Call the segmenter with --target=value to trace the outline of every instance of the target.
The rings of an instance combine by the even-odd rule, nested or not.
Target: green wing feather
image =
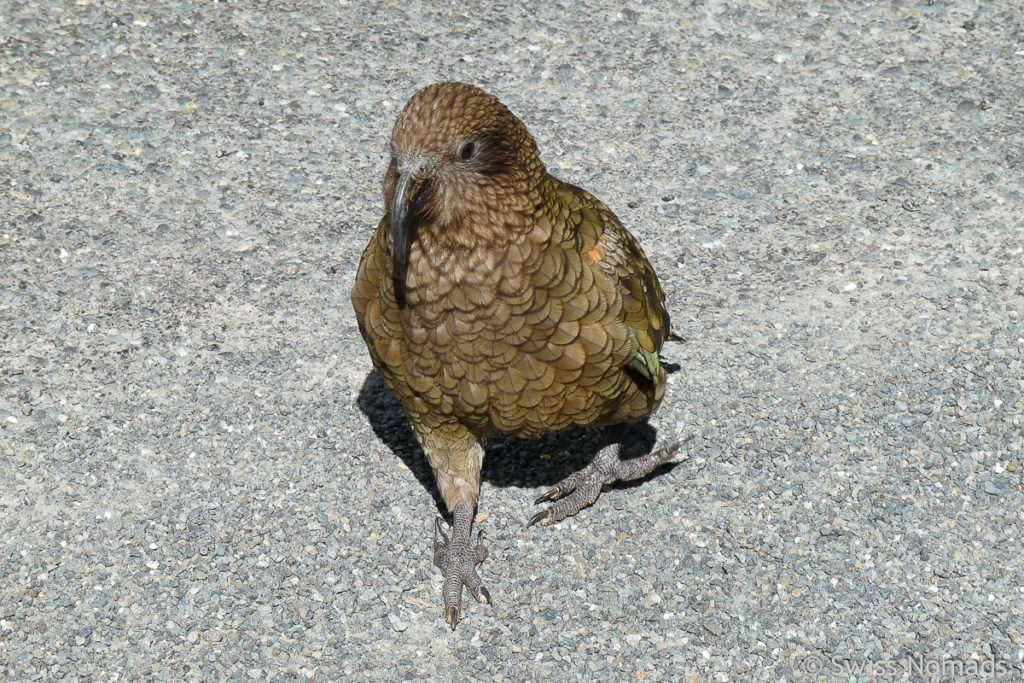
[[[581,214],[578,235],[580,247],[586,251],[597,245],[600,253],[599,262],[604,272],[617,284],[622,300],[622,317],[637,345],[637,349],[627,365],[654,384],[664,377],[658,355],[666,340],[681,340],[671,329],[670,317],[666,308],[664,291],[645,253],[637,241],[622,225],[618,218],[599,200],[580,188],[566,184],[566,188],[574,195]]]

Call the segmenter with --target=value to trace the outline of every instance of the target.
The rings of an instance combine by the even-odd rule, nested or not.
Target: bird
[[[383,182],[384,214],[362,254],[351,295],[359,327],[376,371],[400,403],[429,464],[444,503],[452,517],[450,533],[439,518],[434,523],[434,564],[441,570],[445,622],[454,630],[461,619],[464,586],[481,604],[493,601],[476,568],[489,555],[480,530],[473,539],[484,456],[483,439],[498,433],[535,437],[575,426],[605,427],[605,440],[590,463],[544,492],[534,503],[552,503],[533,516],[526,526],[554,524],[593,504],[606,484],[643,477],[673,457],[678,444],[625,460],[620,457],[630,426],[649,417],[664,399],[667,377],[659,355],[666,340],[681,340],[671,327],[663,289],[642,247],[609,208],[589,192],[550,175],[526,126],[496,97],[470,84],[440,81],[415,92],[400,112],[391,131],[389,164]]]

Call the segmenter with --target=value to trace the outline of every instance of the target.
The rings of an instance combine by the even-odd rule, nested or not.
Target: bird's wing
[[[579,216],[576,233],[579,249],[607,276],[616,284],[622,303],[620,318],[628,327],[639,348],[630,361],[629,365],[654,383],[661,373],[658,355],[666,339],[678,339],[671,331],[669,315],[666,308],[664,292],[652,267],[639,243],[624,227],[612,211],[585,190],[570,185],[566,188],[573,194],[573,202],[578,208],[569,215]]]
[[[386,245],[386,236],[390,225],[385,215],[380,222],[361,258],[351,296],[361,334],[366,342],[375,367],[380,371],[386,358],[399,352],[399,345],[390,343],[400,337],[401,329],[400,316],[392,288],[380,286],[383,279],[390,277],[390,252]],[[398,362],[393,358],[387,358],[392,363]]]

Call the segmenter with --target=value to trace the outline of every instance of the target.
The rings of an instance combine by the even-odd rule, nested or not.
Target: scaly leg
[[[441,569],[443,577],[443,600],[446,621],[454,631],[461,617],[461,599],[463,588],[467,587],[479,602],[491,603],[491,597],[478,575],[475,566],[486,558],[488,553],[482,542],[482,534],[473,542],[471,533],[480,487],[480,471],[484,456],[484,451],[477,438],[462,425],[454,422],[434,424],[430,421],[410,419],[412,426],[434,472],[438,487],[446,506],[453,516],[451,532],[446,533],[440,520],[435,524],[434,545],[434,564]]]
[[[474,506],[468,502],[457,505],[453,513],[454,519],[450,537],[444,532],[440,518],[435,522],[435,536],[434,563],[442,570],[443,580],[443,595],[446,621],[454,631],[461,617],[461,599],[464,586],[469,589],[478,602],[491,603],[491,596],[476,572],[475,565],[486,559],[488,552],[482,543],[482,532],[478,532],[477,543],[473,544],[471,540],[471,531],[474,514]]]
[[[550,525],[573,515],[595,502],[604,486],[619,481],[626,481],[641,478],[663,463],[668,462],[676,453],[681,444],[677,443],[643,456],[627,460],[620,459],[623,442],[630,425],[614,425],[609,430],[609,441],[585,468],[565,478],[535,500],[535,504],[551,501],[557,502],[533,516],[526,526],[535,524]]]

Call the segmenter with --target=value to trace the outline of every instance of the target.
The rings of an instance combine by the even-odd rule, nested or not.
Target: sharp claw
[[[539,522],[548,516],[548,510],[544,510],[534,515],[527,523],[526,526],[530,527]]]
[[[488,604],[492,604],[491,596],[488,590],[484,587],[480,585],[479,592],[482,597],[482,601]]]
[[[446,621],[450,626],[452,631],[455,631],[460,618],[459,609],[457,606],[451,606],[447,608],[446,617]]]
[[[534,500],[534,504],[539,504],[553,500],[555,497],[555,489],[549,489]]]

